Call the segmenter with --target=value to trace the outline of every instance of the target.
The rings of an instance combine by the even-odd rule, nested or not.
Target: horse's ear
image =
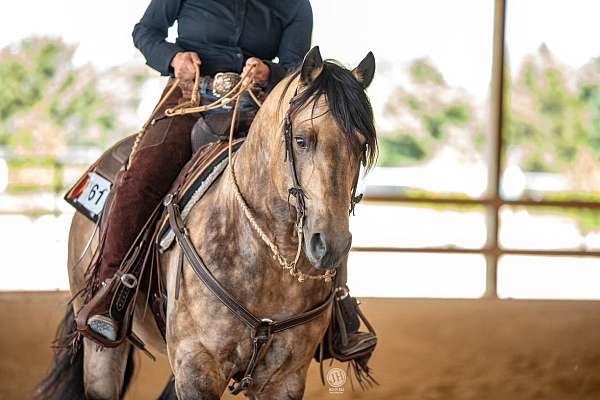
[[[365,89],[370,85],[373,79],[375,71],[375,59],[373,53],[369,52],[366,56],[352,72],[354,76],[361,84]]]
[[[319,47],[315,46],[307,53],[305,57],[301,68],[300,79],[301,84],[305,86],[309,86],[320,75],[323,70],[323,60],[320,53]]]

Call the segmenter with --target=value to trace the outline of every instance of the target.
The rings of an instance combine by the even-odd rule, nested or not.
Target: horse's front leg
[[[169,344],[168,350],[170,362],[172,367],[175,378],[175,386],[178,400],[208,400],[219,399],[224,390],[227,383],[214,358],[200,343],[192,340],[187,340],[174,344]]]
[[[302,399],[304,395],[308,366],[292,371],[275,373],[262,387],[256,388],[258,391],[252,391],[249,395],[250,399],[255,400],[270,400],[274,399],[289,400],[298,400]]]

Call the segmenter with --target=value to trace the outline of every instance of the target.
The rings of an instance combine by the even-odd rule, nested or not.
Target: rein
[[[209,104],[204,105],[200,105],[199,89],[201,80],[200,69],[198,65],[194,64],[195,72],[195,77],[191,96],[189,100],[174,107],[166,109],[164,113],[166,117],[172,117],[205,112],[229,106],[229,104],[236,101],[246,90],[259,107],[263,104],[260,101],[252,91],[249,82],[242,79],[227,92],[218,99]],[[127,166],[127,170],[132,162],[138,146],[146,131],[149,125],[154,124],[156,115],[177,88],[181,86],[182,80],[177,77],[165,95],[161,99],[138,133],[134,142],[129,160]],[[253,65],[250,70],[254,69]]]

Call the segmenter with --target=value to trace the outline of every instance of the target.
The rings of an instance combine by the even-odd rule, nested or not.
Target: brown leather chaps
[[[118,269],[127,252],[152,212],[166,194],[182,168],[192,155],[190,133],[197,118],[191,115],[181,116],[174,118],[164,118],[164,110],[175,106],[186,97],[180,88],[177,88],[156,115],[156,121],[148,127],[139,144],[131,164],[127,170],[123,171],[117,179],[113,191],[113,202],[107,215],[104,246],[102,250],[98,276],[100,283],[113,276]],[[163,92],[163,96],[174,82],[172,78]]]

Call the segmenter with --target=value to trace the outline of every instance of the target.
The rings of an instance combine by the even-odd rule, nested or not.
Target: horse
[[[362,163],[369,168],[376,158],[377,142],[372,109],[365,91],[373,79],[376,61],[370,52],[352,72],[333,60],[322,60],[319,48],[315,47],[306,56],[301,66],[275,87],[258,112],[245,141],[223,173],[188,215],[186,222],[191,242],[215,277],[250,311],[277,320],[311,309],[330,295],[333,283],[326,279],[308,279],[302,282],[283,270],[251,225],[235,197],[233,187],[235,183],[262,230],[287,258],[296,254],[298,245],[303,249],[296,266],[303,275],[315,277],[345,262],[351,243],[349,220],[353,191]],[[174,377],[170,388],[180,400],[220,398],[232,377],[244,372],[252,353],[249,331],[208,289],[197,277],[186,260],[181,271],[178,299],[174,296],[177,275],[182,249],[172,245],[160,258],[160,270],[168,296],[166,319],[166,341],[161,335],[151,313],[144,313],[145,295],[137,296],[132,330],[150,349],[167,355]],[[71,351],[60,349],[56,352],[53,367],[37,391],[41,398],[60,399],[116,399],[122,397],[131,378],[133,346],[128,342],[98,351],[95,343],[84,337],[83,344]],[[244,393],[251,399],[299,399],[303,397],[309,364],[330,322],[330,313],[323,313],[310,322],[274,335],[270,344],[257,365],[251,387]],[[68,246],[68,268],[71,294],[76,295],[86,284],[85,265],[90,263],[99,241],[95,225],[77,212],[70,226]],[[281,131],[287,117],[293,130],[292,145],[297,177],[305,193],[305,219],[301,234],[296,231],[297,202],[290,202],[291,176],[285,165],[286,150]],[[74,317],[83,304],[82,296],[74,296],[57,336],[72,332]],[[234,166],[236,175],[226,173]]]

